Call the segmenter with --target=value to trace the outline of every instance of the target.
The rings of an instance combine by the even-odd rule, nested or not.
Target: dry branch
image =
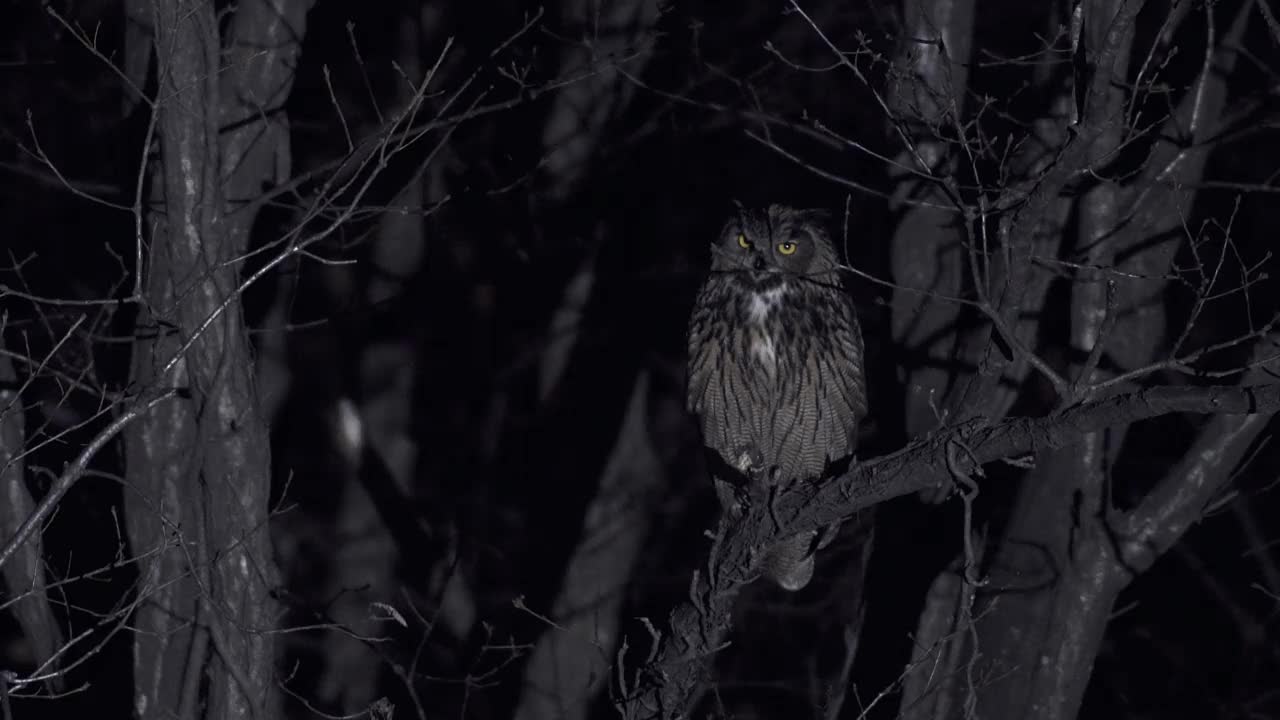
[[[730,626],[733,603],[740,589],[754,578],[747,570],[755,565],[756,548],[766,547],[778,537],[819,528],[874,504],[925,488],[944,486],[948,481],[947,452],[955,442],[969,448],[969,462],[988,463],[1025,454],[1069,446],[1089,433],[1177,412],[1227,415],[1277,412],[1280,408],[1280,383],[1247,386],[1156,387],[1078,405],[1047,417],[1010,419],[991,425],[979,418],[916,440],[897,452],[858,465],[844,475],[819,485],[800,484],[780,493],[770,508],[755,506],[737,523],[722,523],[708,560],[707,573],[694,575],[689,601],[674,610],[654,661],[644,668],[636,691],[626,699],[625,717],[632,719],[689,717],[694,709],[689,707],[705,678],[714,653],[722,646]]]

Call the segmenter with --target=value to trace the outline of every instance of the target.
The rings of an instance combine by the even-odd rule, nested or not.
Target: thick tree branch
[[[1122,526],[1120,536],[1124,543],[1119,560],[1134,574],[1144,570],[1179,540],[1191,526],[1203,516],[1205,509],[1230,481],[1231,473],[1273,417],[1268,411],[1249,414],[1221,414],[1213,416],[1202,428],[1182,458],[1128,516]],[[1253,367],[1244,377],[1243,384],[1253,384],[1274,376],[1278,365],[1275,361]],[[1269,342],[1261,342],[1254,348],[1253,361],[1263,361],[1274,353],[1277,342],[1272,337]]]
[[[949,481],[944,454],[948,443],[963,442],[980,463],[1069,446],[1088,433],[1178,412],[1235,415],[1277,412],[1280,408],[1280,383],[1240,386],[1173,387],[1161,386],[1074,406],[1056,415],[1039,418],[1015,418],[987,427],[980,420],[910,443],[900,451],[858,466],[837,480],[815,490],[798,487],[780,497],[773,510],[791,533],[821,526],[875,504],[925,487],[940,486]]]
[[[721,646],[730,624],[733,601],[740,589],[751,580],[757,548],[766,547],[778,537],[824,526],[875,504],[924,488],[945,486],[949,479],[946,457],[950,444],[960,443],[969,451],[960,455],[968,463],[983,463],[1070,445],[1089,433],[1177,412],[1230,415],[1270,413],[1280,410],[1280,383],[1244,386],[1156,387],[1074,406],[1048,417],[1011,419],[990,426],[979,418],[914,441],[897,452],[855,466],[846,474],[820,485],[804,483],[780,493],[770,507],[755,506],[737,523],[722,523],[704,573],[695,575],[690,591],[690,600],[672,612],[668,632],[652,663],[645,668],[637,688],[625,698],[627,718],[676,718],[688,716],[691,704],[710,664],[709,659]]]
[[[1195,442],[1179,462],[1135,511],[1125,524],[1122,536],[1124,542],[1122,560],[1135,574],[1144,570],[1175,543],[1205,513],[1205,508],[1230,480],[1232,471],[1271,419],[1270,411],[1256,414],[1216,416],[1202,429]]]

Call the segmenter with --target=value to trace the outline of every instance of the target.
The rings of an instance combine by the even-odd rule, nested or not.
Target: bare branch
[[[125,409],[105,428],[94,437],[56,480],[34,511],[0,550],[0,568],[5,564],[52,514],[58,502],[83,475],[93,457],[129,424],[148,413],[151,409],[178,394],[178,389],[149,390],[134,401]]]
[[[1089,433],[1177,412],[1245,415],[1280,411],[1280,383],[1244,386],[1156,387],[1074,406],[1049,417],[1009,419],[991,426],[979,419],[945,429],[911,443],[896,452],[858,465],[842,476],[820,484],[802,483],[781,492],[769,508],[751,507],[739,522],[723,521],[708,562],[708,576],[695,575],[690,601],[673,611],[660,653],[646,671],[647,684],[627,700],[626,718],[675,718],[690,712],[688,705],[705,676],[711,658],[730,627],[733,602],[741,588],[751,580],[757,550],[782,537],[822,527],[887,499],[948,483],[947,452],[951,443],[962,442],[973,451],[964,462],[989,463],[1003,458],[1069,446]]]

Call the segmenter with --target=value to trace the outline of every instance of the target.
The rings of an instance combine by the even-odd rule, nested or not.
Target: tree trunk
[[[126,436],[126,456],[132,488],[126,499],[130,540],[136,554],[149,553],[142,564],[135,655],[135,709],[140,717],[276,717],[273,632],[278,612],[270,593],[277,583],[267,529],[271,466],[267,424],[258,410],[250,345],[242,317],[239,263],[246,251],[257,208],[251,204],[264,186],[288,176],[288,135],[281,109],[288,96],[309,3],[305,0],[246,0],[237,6],[223,51],[212,1],[160,0],[152,6],[159,85],[157,134],[161,151],[154,181],[164,211],[154,215],[144,280],[146,305],[134,354],[133,377],[138,385],[183,387],[183,397],[142,419]]]
[[[63,636],[46,594],[42,539],[37,533],[3,566],[4,598],[0,603],[0,611],[11,610],[30,648],[36,668],[41,674],[58,672],[58,664],[54,657],[62,645]],[[13,538],[36,507],[26,483],[26,415],[17,389],[18,379],[9,356],[0,355],[0,538]],[[55,693],[64,687],[60,675],[52,674],[47,684]]]
[[[581,540],[569,560],[561,590],[554,603],[551,620],[556,624],[543,631],[525,670],[525,686],[516,716],[517,720],[580,720],[589,716],[591,702],[607,680],[619,639],[620,613],[627,584],[648,531],[654,498],[663,485],[663,471],[650,440],[648,425],[649,376],[643,371],[635,383],[614,448],[602,473],[597,492],[586,512]]]
[[[963,215],[937,184],[915,174],[952,174],[955,162],[935,129],[939,124],[955,122],[962,110],[966,87],[974,6],[973,0],[905,0],[903,36],[890,83],[890,102],[898,122],[891,121],[891,133],[910,132],[905,136],[911,146],[900,151],[890,175],[895,184],[892,209],[903,214],[890,245],[891,272],[895,285],[891,315],[893,341],[913,358],[907,366],[905,412],[906,432],[912,437],[938,426],[942,399],[952,375],[946,364],[956,341],[956,323],[962,306],[946,298],[959,296],[964,286],[965,257]]]
[[[1203,428],[1195,446],[1166,478],[1138,512],[1126,518],[1110,506],[1111,461],[1121,446],[1127,425],[1084,433],[1075,446],[1039,453],[1035,469],[1025,478],[1010,521],[995,551],[987,585],[979,590],[975,607],[937,656],[955,662],[938,673],[940,677],[960,676],[950,687],[930,687],[951,694],[944,717],[958,716],[967,703],[981,717],[1074,718],[1078,712],[1116,595],[1187,528],[1209,497],[1221,487],[1268,415],[1215,419]],[[1071,302],[1071,342],[1076,354],[1067,379],[1076,390],[1107,379],[1097,367],[1103,349],[1124,370],[1154,362],[1162,348],[1163,300],[1160,291],[1177,242],[1146,242],[1169,235],[1190,205],[1190,193],[1179,187],[1199,180],[1205,154],[1195,143],[1179,148],[1165,139],[1157,144],[1146,170],[1130,190],[1107,178],[1103,170],[1124,138],[1127,79],[1133,20],[1141,3],[1101,0],[1084,5],[1082,44],[1094,76],[1085,92],[1080,135],[1091,139],[1083,148],[1097,180],[1081,198],[1077,255],[1080,259]],[[1196,141],[1207,137],[1222,108],[1225,80],[1233,66],[1232,50],[1219,50],[1167,124],[1163,138],[1189,130]],[[1229,49],[1244,27],[1242,12],[1222,45]],[[976,671],[966,675],[963,665],[976,659]],[[1157,518],[1178,517],[1171,528]],[[1118,267],[1123,276],[1095,269]],[[1084,399],[1074,395],[1060,399],[1066,404]],[[956,654],[957,643],[968,648]]]

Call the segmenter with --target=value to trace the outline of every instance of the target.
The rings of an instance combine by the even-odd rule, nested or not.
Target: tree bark
[[[964,216],[938,184],[915,174],[950,175],[956,165],[937,129],[940,124],[956,122],[962,110],[967,81],[974,5],[973,0],[904,0],[904,30],[890,88],[890,108],[897,116],[890,121],[895,134],[903,127],[912,146],[899,152],[890,174],[895,186],[891,209],[903,213],[891,243],[890,264],[894,283],[891,316],[893,342],[915,358],[906,376],[905,427],[908,436],[920,435],[938,425],[941,404],[952,374],[947,365],[956,341],[956,323],[962,306],[945,298],[960,296],[964,284],[965,248]]]
[[[288,135],[283,115],[310,3],[305,0],[246,0],[238,5],[229,27],[225,52],[221,46],[213,3],[200,0],[158,0],[152,7],[159,90],[157,103],[160,155],[155,184],[165,211],[154,215],[144,283],[145,299],[132,374],[139,385],[184,388],[183,397],[139,421],[125,439],[131,489],[126,501],[130,539],[136,553],[153,552],[143,564],[140,591],[147,594],[137,616],[135,710],[140,717],[275,717],[278,711],[274,673],[274,635],[278,611],[270,594],[277,581],[267,528],[271,465],[267,424],[258,410],[250,346],[241,312],[239,263],[245,254],[256,211],[252,203],[265,185],[288,177]]]
[[[132,552],[144,558],[139,563],[139,606],[135,615],[134,662],[134,712],[141,719],[174,717],[189,720],[198,716],[198,690],[209,650],[208,630],[200,612],[200,576],[206,571],[195,557],[203,541],[197,421],[192,403],[184,398],[167,403],[136,422],[125,436],[127,477],[125,513]],[[176,257],[184,229],[197,245],[211,223],[203,215],[213,209],[204,194],[213,190],[216,158],[210,151],[210,137],[216,137],[207,79],[216,62],[218,47],[212,7],[182,8],[172,3],[152,6],[162,107],[157,125],[163,155],[154,175],[155,201],[164,203],[165,211],[151,217],[151,243],[143,284],[145,304],[137,322],[139,338],[134,347],[132,380],[141,386],[192,387],[191,362],[182,349],[186,334],[173,331],[183,325],[176,304],[186,288],[176,286],[184,274]],[[192,179],[187,193],[183,166]]]

